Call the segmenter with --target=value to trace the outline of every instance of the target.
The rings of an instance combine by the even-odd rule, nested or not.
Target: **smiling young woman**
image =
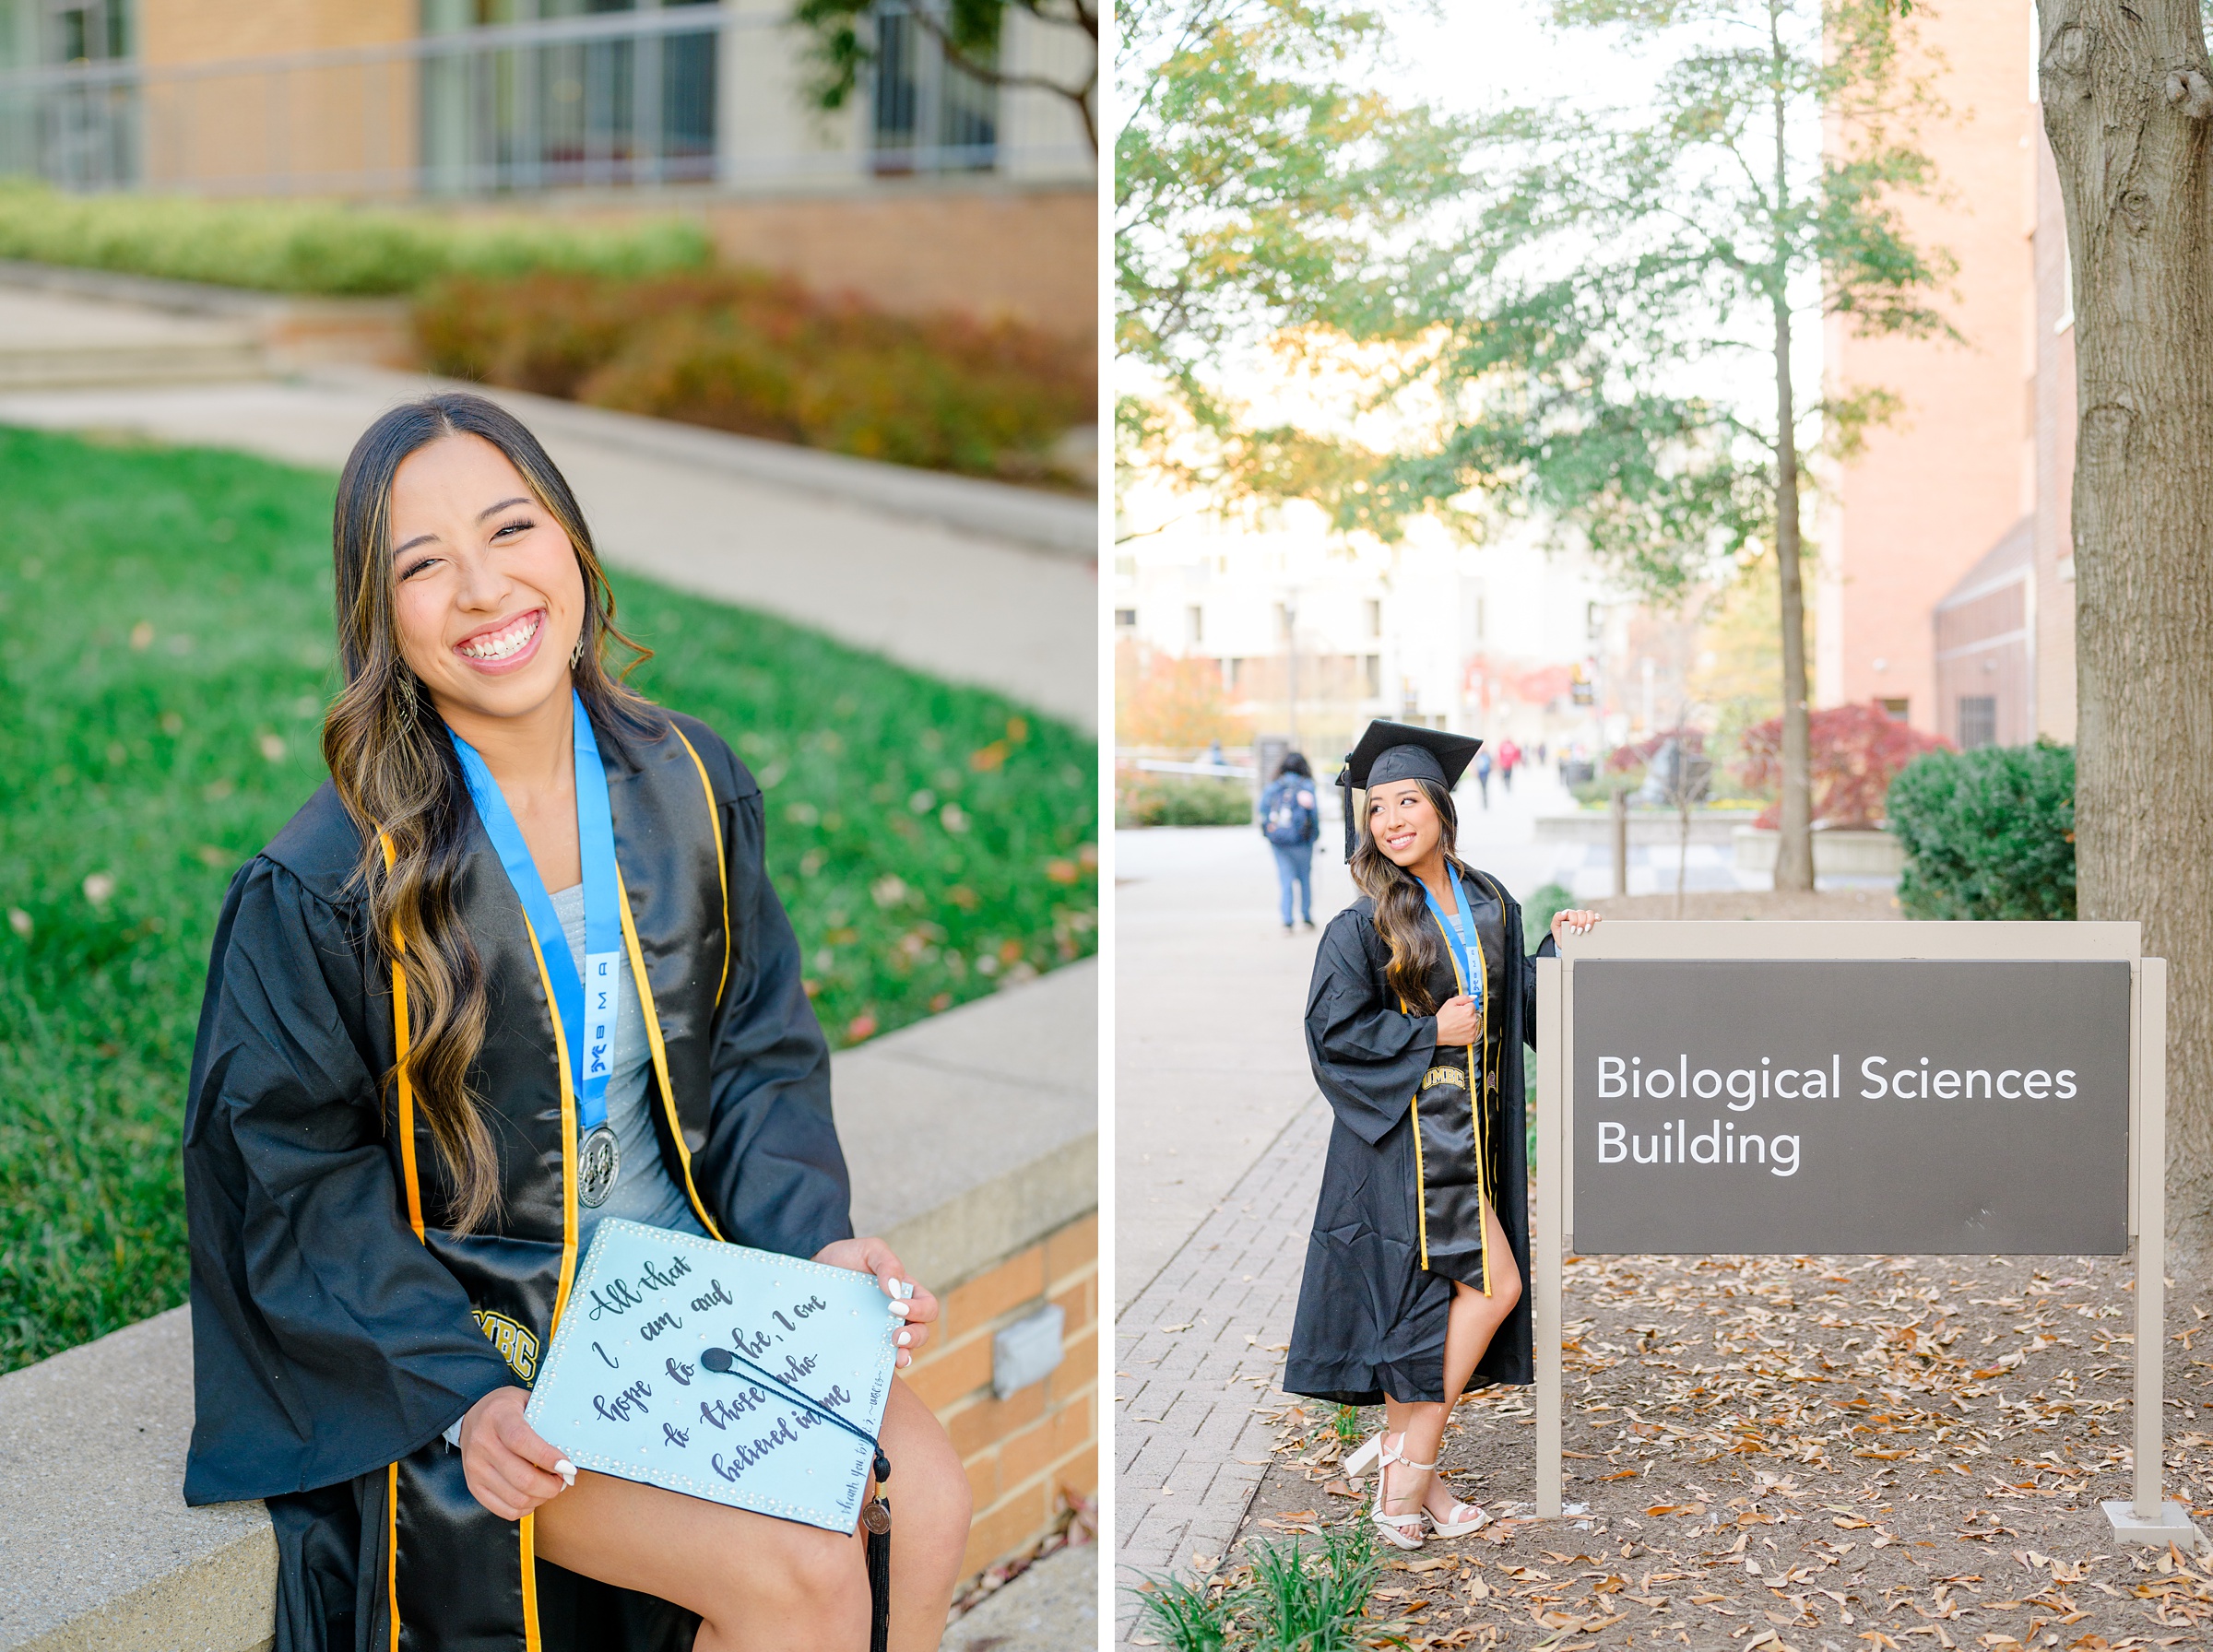
[[[866,1272],[899,1299],[903,1268],[881,1240],[851,1237],[846,1174],[830,1114],[828,1050],[803,991],[796,939],[763,868],[761,792],[726,744],[699,722],[654,707],[608,673],[615,607],[574,495],[533,437],[494,403],[456,393],[395,408],[361,437],[340,481],[333,527],[343,690],[325,724],[330,780],[232,883],[218,931],[193,1070],[185,1139],[197,1412],[184,1489],[188,1503],[266,1498],[278,1540],[278,1652],[861,1649],[870,1644],[871,1594],[862,1540],[574,1469],[524,1420],[524,1398],[596,1223],[609,1215]],[[969,1485],[941,1427],[903,1383],[894,1383],[881,1434],[898,1477],[887,1644],[906,1652],[936,1647],[968,1528]],[[615,983],[601,1063],[582,1065],[584,994],[556,987],[563,970]],[[939,1304],[918,1287],[905,1308],[900,1366],[927,1338]]]
[[[1425,1527],[1439,1537],[1464,1536],[1488,1522],[1484,1509],[1460,1501],[1434,1472],[1446,1422],[1459,1397],[1475,1384],[1533,1381],[1531,1326],[1521,1291],[1528,1262],[1522,1044],[1533,1042],[1534,962],[1525,957],[1520,907],[1500,883],[1459,859],[1452,789],[1482,742],[1429,728],[1376,720],[1344,762],[1346,851],[1361,898],[1328,924],[1319,947],[1306,1019],[1310,1064],[1335,1115],[1287,1362],[1285,1389],[1347,1405],[1386,1405],[1386,1425],[1345,1462],[1348,1475],[1377,1464],[1376,1525],[1382,1539],[1403,1550],[1421,1547]],[[1559,912],[1541,951],[1598,922],[1595,913]],[[1355,787],[1366,789],[1365,828],[1355,849]]]

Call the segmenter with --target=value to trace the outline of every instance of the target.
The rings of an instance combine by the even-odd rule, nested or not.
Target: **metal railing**
[[[697,5],[479,28],[373,45],[171,65],[109,60],[0,73],[0,175],[35,176],[68,190],[140,189],[207,195],[405,196],[708,183],[774,187],[893,174],[1001,171],[1085,178],[1095,163],[1080,130],[1047,93],[1003,90],[944,60],[933,37],[895,3],[881,17],[878,63],[861,95],[838,112],[815,110],[804,101],[802,43],[779,17]],[[1037,72],[1081,79],[1089,45],[1059,30],[1036,30],[1017,42]]]

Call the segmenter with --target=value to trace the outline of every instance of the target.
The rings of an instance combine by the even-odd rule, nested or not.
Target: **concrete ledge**
[[[254,1652],[270,1642],[276,1550],[266,1511],[257,1501],[188,1510],[179,1495],[193,1412],[188,1310],[180,1307],[0,1379],[0,1533],[5,1533],[6,1565],[0,1565],[0,1647],[26,1652]]]
[[[855,1184],[854,1220],[858,1232],[882,1233],[920,1280],[940,1294],[1097,1207],[1097,961],[1091,958],[833,1057],[839,1130]]]
[[[1592,808],[1566,815],[1541,815],[1533,822],[1537,842],[1609,844],[1614,841],[1611,811]],[[1728,844],[1735,832],[1746,826],[1753,818],[1752,810],[1694,809],[1691,813],[1689,841],[1696,844]],[[1631,844],[1674,845],[1681,840],[1681,820],[1674,810],[1631,809],[1628,818],[1628,834]]]
[[[186,1509],[179,1494],[194,1410],[188,1309],[180,1307],[0,1379],[0,1652],[260,1652],[271,1643],[276,1552],[266,1512],[259,1502]],[[914,1272],[941,1293],[1096,1208],[1096,960],[1078,963],[833,1057],[838,1122],[856,1185],[855,1219],[859,1231],[883,1233]]]
[[[1877,830],[1816,831],[1811,834],[1816,876],[1896,879],[1901,875],[1905,859],[1901,841],[1886,832]],[[1779,854],[1780,833],[1747,826],[1738,826],[1734,834],[1734,867],[1739,871],[1772,874]]]

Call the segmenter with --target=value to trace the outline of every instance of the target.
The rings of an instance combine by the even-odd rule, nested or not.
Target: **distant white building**
[[[1597,656],[1621,609],[1586,557],[1571,551],[1546,552],[1533,529],[1512,528],[1491,545],[1462,545],[1436,522],[1417,521],[1399,546],[1352,546],[1330,532],[1319,511],[1292,506],[1264,528],[1195,514],[1118,548],[1113,581],[1116,634],[1175,656],[1215,661],[1232,710],[1249,719],[1256,737],[1292,737],[1318,763],[1332,763],[1367,719],[1379,715],[1534,746],[1593,742],[1599,735],[1589,686],[1599,674]]]

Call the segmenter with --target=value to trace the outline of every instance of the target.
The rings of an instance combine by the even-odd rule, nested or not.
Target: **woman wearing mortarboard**
[[[968,1531],[969,1485],[941,1427],[904,1383],[893,1383],[880,1436],[899,1480],[884,1623],[861,1540],[572,1468],[527,1422],[522,1407],[596,1221],[609,1215],[870,1273],[901,1297],[900,1264],[881,1240],[851,1237],[846,1172],[830,1112],[828,1052],[802,985],[797,940],[763,868],[763,802],[754,779],[705,725],[651,705],[608,672],[614,605],[573,493],[534,438],[494,403],[456,393],[394,408],[362,435],[338,484],[333,532],[343,689],[324,726],[331,780],[233,880],[219,924],[193,1067],[183,1151],[191,1243],[196,1415],[183,1492],[190,1504],[266,1497],[278,1540],[277,1652],[728,1652],[746,1648],[936,1648]],[[898,1339],[908,1364],[938,1307],[917,1290]]]
[[[1498,882],[1458,859],[1452,789],[1481,744],[1477,739],[1377,719],[1344,761],[1346,852],[1360,898],[1329,923],[1320,940],[1305,1016],[1310,1064],[1335,1115],[1284,1377],[1286,1390],[1350,1405],[1386,1405],[1386,1425],[1345,1463],[1347,1473],[1379,1462],[1374,1519],[1382,1537],[1402,1550],[1420,1547],[1425,1526],[1441,1537],[1465,1536],[1487,1522],[1484,1510],[1458,1500],[1433,1471],[1451,1405],[1473,1385],[1533,1382],[1531,1324],[1521,1289],[1528,1259],[1522,1043],[1533,1040],[1534,963],[1524,956],[1521,908]],[[1598,914],[1573,909],[1557,914],[1541,952],[1550,955],[1560,935],[1588,930]],[[1365,830],[1355,828],[1354,788],[1366,789]]]

